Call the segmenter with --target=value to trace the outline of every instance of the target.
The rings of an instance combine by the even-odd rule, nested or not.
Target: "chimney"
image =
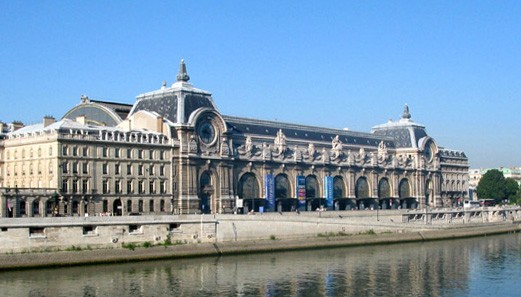
[[[163,117],[159,116],[161,117],[157,117],[156,122],[156,131],[160,133],[163,133]]]
[[[9,132],[12,132],[24,127],[24,124],[20,121],[13,121],[9,126]]]
[[[44,128],[54,123],[55,123],[55,118],[51,116],[44,116],[43,120],[43,124]]]
[[[76,118],[76,122],[77,122],[83,125],[86,125],[86,119],[85,115],[81,115],[77,117]]]

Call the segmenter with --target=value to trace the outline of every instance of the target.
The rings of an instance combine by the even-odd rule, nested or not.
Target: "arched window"
[[[309,175],[311,176],[307,176],[305,181],[306,193],[306,198],[309,198],[320,197],[320,194],[318,188],[318,183],[316,177],[313,175]]]
[[[284,174],[280,174],[276,176],[275,181],[275,197],[278,198],[288,198],[290,194],[289,189],[289,181],[286,175]]]
[[[411,197],[410,191],[410,187],[409,183],[407,179],[402,179],[399,185],[399,197],[402,198],[407,198]]]
[[[389,183],[387,179],[386,178],[382,178],[379,183],[378,188],[378,197],[381,198],[387,198],[391,197],[391,192]]]
[[[342,177],[336,176],[338,177],[334,177],[334,192],[333,197],[336,198],[341,198],[345,197],[345,192],[344,183]]]
[[[207,171],[205,171],[201,176],[200,181],[200,185],[201,189],[203,189],[207,186],[211,186],[211,177],[209,172]]]
[[[259,192],[259,186],[256,178],[254,174],[250,173],[245,173],[241,178],[239,182],[238,193],[238,194],[241,199],[256,198],[260,197]]]
[[[366,198],[370,197],[369,194],[369,186],[366,178],[365,177],[361,177],[357,180],[356,185],[355,192],[356,198]]]

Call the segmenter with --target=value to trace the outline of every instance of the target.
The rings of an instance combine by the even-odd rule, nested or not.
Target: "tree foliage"
[[[506,193],[505,191],[506,197],[510,203],[516,203],[517,201],[517,195],[519,191],[519,186],[517,182],[514,179],[510,178],[506,178]]]
[[[476,191],[480,199],[494,199],[498,202],[507,197],[507,183],[502,172],[496,169],[491,169],[486,172],[479,181]]]

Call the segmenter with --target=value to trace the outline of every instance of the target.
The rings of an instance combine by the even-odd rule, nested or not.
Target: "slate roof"
[[[296,124],[245,118],[230,116],[223,116],[228,128],[229,132],[235,135],[247,136],[248,135],[259,137],[275,137],[279,129],[281,129],[288,141],[317,142],[325,142],[330,143],[338,135],[342,143],[346,145],[363,146],[377,147],[383,139],[387,148],[395,148],[392,138],[369,133],[357,132],[347,130],[326,128]]]

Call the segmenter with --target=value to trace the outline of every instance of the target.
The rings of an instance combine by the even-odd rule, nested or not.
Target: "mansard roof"
[[[409,109],[406,104],[404,110],[402,117],[399,121],[393,121],[391,120],[387,123],[375,126],[372,129],[372,133],[376,135],[389,137],[393,138],[395,142],[396,148],[419,148],[419,143],[421,139],[428,136],[425,126],[416,123],[411,120],[411,114],[409,113]]]
[[[186,70],[185,60],[181,60],[177,81],[169,87],[164,83],[160,89],[139,95],[129,115],[131,115],[141,110],[145,110],[155,112],[165,118],[176,124],[186,124],[192,113],[199,108],[205,108],[217,109],[209,92],[193,87],[192,84],[188,83],[189,77]]]
[[[254,119],[245,118],[230,116],[222,116],[228,127],[228,131],[232,134],[244,136],[265,137],[275,137],[280,128],[288,140],[307,142],[323,142],[330,143],[338,135],[341,142],[346,145],[361,146],[368,146],[377,147],[382,140],[383,140],[387,148],[394,148],[395,146],[393,139],[389,137],[360,132],[356,132],[347,130],[326,128],[304,125]]]

